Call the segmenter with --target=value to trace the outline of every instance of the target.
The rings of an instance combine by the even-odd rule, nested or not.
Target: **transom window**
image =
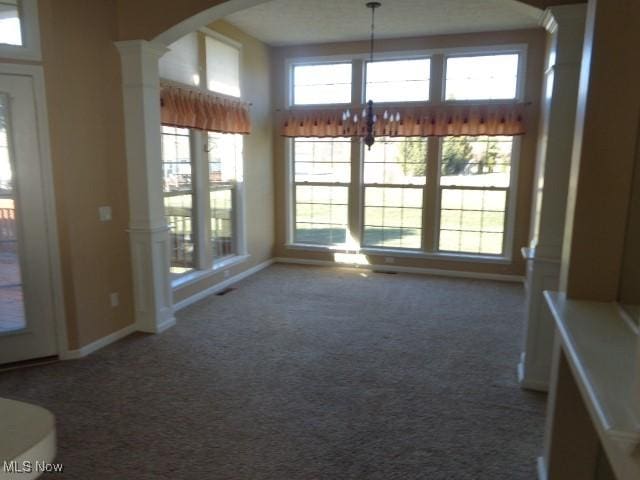
[[[22,25],[21,25],[20,6],[18,0],[0,0],[0,44],[19,46],[23,46]]]
[[[366,80],[365,99],[380,102],[428,101],[429,99],[430,59],[407,59],[405,60],[394,60],[367,62],[366,67]]]
[[[519,54],[498,54],[496,55],[482,55],[447,57],[446,62],[446,77],[445,88],[446,100],[481,100],[504,99],[515,99],[517,91],[518,70]]]
[[[332,64],[298,65],[293,66],[293,91],[292,104],[297,105],[326,104],[335,103],[339,104],[351,102],[352,67],[351,63],[332,63]]]

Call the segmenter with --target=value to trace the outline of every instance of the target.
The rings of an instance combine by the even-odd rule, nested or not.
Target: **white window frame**
[[[0,58],[40,61],[42,60],[38,9],[38,4],[37,0],[21,0],[19,8],[23,45],[18,45],[0,44]]]
[[[516,101],[522,101],[524,97],[526,78],[526,70],[528,49],[526,44],[514,44],[512,45],[505,45],[498,47],[479,47],[466,49],[460,48],[447,50],[444,54],[443,62],[442,66],[441,102],[449,104],[491,104],[510,103]],[[447,62],[448,58],[472,57],[498,55],[504,55],[507,54],[516,54],[519,56],[518,61],[516,90],[515,97],[510,99],[482,99],[446,100]]]
[[[359,190],[360,194],[359,213],[360,220],[358,226],[359,230],[361,251],[405,252],[421,253],[425,251],[425,229],[424,220],[425,202],[427,198],[428,178],[427,166],[428,162],[428,151],[430,147],[427,138],[424,139],[427,144],[427,158],[425,158],[425,183],[412,185],[406,184],[367,184],[364,180],[365,159],[364,161],[365,149],[364,145],[360,142],[359,167],[361,172]],[[372,188],[407,188],[420,189],[422,196],[422,203],[421,212],[422,214],[420,246],[416,248],[400,247],[390,247],[372,246],[364,244],[365,228],[365,211],[366,207],[365,202],[365,191],[367,187]],[[408,137],[399,137],[403,139]]]
[[[401,102],[397,101],[385,102],[375,102],[375,104],[381,106],[401,104],[409,107],[411,106],[429,104],[433,103],[431,84],[432,80],[432,74],[433,54],[427,53],[413,52],[412,54],[400,55],[394,52],[390,52],[375,56],[373,63],[390,61],[411,60],[420,60],[422,59],[429,60],[429,71],[428,92],[427,90],[428,100],[422,100],[405,101]],[[368,58],[363,60],[362,83],[362,91],[361,100],[363,104],[368,101],[366,88],[367,82],[367,64],[370,63]]]
[[[191,208],[192,212],[191,217],[191,234],[194,245],[193,260],[194,264],[193,268],[183,273],[171,273],[171,278],[176,279],[189,274],[198,269],[202,260],[199,248],[200,241],[199,230],[199,203],[196,194],[198,187],[197,183],[199,176],[197,171],[194,135],[193,129],[188,129],[189,133],[190,162],[191,170],[191,190],[183,192],[175,192],[176,194],[190,194],[192,198],[192,203]],[[162,195],[163,199],[163,209],[166,218],[166,207],[164,204],[166,198],[174,195],[163,190]],[[161,138],[164,139],[164,135],[175,135],[161,132]],[[167,224],[171,231],[171,227],[167,221]],[[164,164],[164,157],[161,162]]]
[[[291,156],[290,168],[291,188],[288,189],[289,193],[288,197],[291,201],[291,210],[290,214],[291,222],[287,238],[291,241],[287,242],[295,245],[302,245],[310,247],[331,248],[343,248],[350,243],[349,234],[349,212],[347,215],[347,225],[344,244],[331,244],[327,245],[311,243],[301,243],[295,241],[296,219],[296,208],[297,204],[296,193],[296,186],[302,186],[339,187],[347,188],[347,212],[348,212],[351,204],[351,188],[353,184],[351,174],[348,183],[340,182],[296,182],[295,177],[295,139],[293,138],[288,140],[289,149]],[[342,141],[351,144],[352,142]]]
[[[435,253],[440,256],[456,256],[461,255],[477,257],[496,258],[512,258],[513,252],[514,229],[515,225],[515,216],[517,197],[517,185],[519,160],[521,148],[521,136],[508,136],[512,138],[512,142],[509,186],[505,187],[483,187],[447,186],[443,187],[440,183],[440,175],[438,173],[436,189],[437,187],[435,224],[433,230],[433,244],[435,247]],[[505,213],[502,254],[497,255],[467,252],[439,251],[439,245],[441,214],[441,202],[443,189],[476,190],[502,190],[506,191]],[[444,137],[438,138],[438,172],[441,172],[443,143]]]
[[[353,88],[353,79],[355,66],[353,62],[354,58],[350,56],[338,56],[334,57],[319,57],[303,60],[286,59],[285,64],[286,71],[285,80],[285,95],[287,108],[302,109],[308,109],[330,107],[346,107],[354,103]],[[299,104],[294,104],[294,67],[299,66],[331,65],[329,64],[350,64],[352,68],[351,98],[349,102],[335,103]]]
[[[528,55],[528,45],[510,44],[383,52],[373,58],[379,61],[424,58],[430,58],[430,85],[428,101],[406,102],[381,102],[376,105],[404,105],[408,106],[438,104],[498,104],[524,101]],[[357,177],[352,174],[350,193],[357,189],[358,193],[349,196],[349,225],[357,224],[356,231],[346,232],[356,238],[358,245],[334,246],[314,245],[295,243],[295,194],[293,146],[293,139],[285,139],[285,151],[286,166],[284,170],[285,190],[285,248],[294,250],[327,251],[337,253],[351,253],[355,251],[366,254],[389,255],[414,258],[439,259],[467,262],[506,264],[513,262],[513,244],[515,233],[515,221],[518,193],[518,177],[522,143],[520,136],[513,136],[510,176],[505,213],[504,249],[502,255],[478,254],[463,252],[438,252],[440,217],[440,169],[442,137],[436,138],[438,151],[437,178],[428,178],[423,191],[423,213],[426,207],[434,209],[434,225],[422,225],[422,244],[420,250],[400,248],[370,247],[362,245],[364,226],[364,184],[363,180],[364,150],[357,138],[352,139],[352,152],[359,151],[359,158],[352,153],[352,163],[358,163],[352,172],[359,172]],[[307,108],[349,108],[362,106],[366,92],[366,62],[370,56],[364,53],[360,54],[286,58],[284,63],[285,73],[284,95],[286,108],[294,110],[303,110]],[[517,75],[516,97],[512,99],[461,100],[446,100],[446,59],[450,57],[462,57],[510,54],[519,54]],[[353,62],[352,77],[352,102],[348,104],[337,104],[293,105],[293,66],[335,63],[344,63]],[[426,205],[428,188],[436,189],[436,204],[430,207]],[[441,60],[441,79],[433,78],[434,61],[439,56]],[[430,240],[435,250],[426,250],[425,239],[429,231],[433,236]],[[433,95],[434,81],[439,83],[436,89],[438,96]],[[357,204],[356,213],[352,213],[352,203]],[[434,156],[428,155],[427,163]],[[428,148],[432,148],[433,143],[429,142]],[[432,187],[428,182],[435,182]]]

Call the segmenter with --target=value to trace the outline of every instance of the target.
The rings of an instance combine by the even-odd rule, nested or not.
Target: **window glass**
[[[369,150],[365,149],[364,158],[364,209],[363,244],[367,246],[416,249],[421,248],[422,224],[423,188],[426,181],[427,139],[417,138],[380,138]]]
[[[364,184],[391,184],[424,185],[426,181],[427,138],[412,137],[402,138],[381,138],[377,139],[370,150],[365,149],[364,160]]]
[[[503,254],[507,200],[510,181],[511,154],[513,146],[512,137],[447,137],[443,141],[440,165],[441,170],[440,189],[440,223],[439,250],[444,251],[497,255]]]
[[[368,62],[366,66],[366,100],[372,100],[376,102],[426,101],[429,99],[430,59],[410,59],[408,60],[399,60]]]
[[[20,46],[23,46],[22,29],[19,8],[19,4],[18,0],[0,0],[0,44],[4,44]]]
[[[293,103],[297,105],[314,104],[351,103],[352,63],[336,63],[334,64],[302,65],[294,65],[293,70]]]
[[[200,66],[198,42],[198,34],[194,32],[186,35],[175,42],[169,45],[169,51],[162,56],[159,61],[159,74],[161,78],[189,85],[200,86]]]
[[[459,137],[445,137],[442,143],[442,149],[440,167],[441,171],[440,184],[445,185],[488,187],[508,187],[510,183],[511,157],[513,146],[513,138],[508,136],[492,137],[484,136],[474,137],[463,136]]]
[[[239,49],[226,43],[207,36],[205,40],[207,73],[207,87],[209,90],[236,97],[240,97],[240,53]]]
[[[446,100],[479,100],[502,99],[512,99],[516,98],[519,54],[498,54],[496,55],[483,55],[460,57],[447,57],[446,62]]]
[[[350,155],[351,145],[349,139],[311,139],[301,138],[294,141],[295,216],[294,240],[299,243],[329,245],[345,243],[348,224],[348,187],[350,179]]]
[[[422,188],[414,187],[409,188],[397,187],[365,187],[364,245],[368,246],[418,249],[421,245],[423,191]]]
[[[214,133],[208,133],[208,148],[209,182],[210,190],[209,194],[210,210],[210,236],[214,260],[238,253],[236,247],[237,243],[235,223],[237,190],[238,181],[242,181],[242,149],[243,141],[241,135]]]
[[[171,259],[170,272],[176,274],[180,274],[195,268],[195,237],[193,217],[193,190],[192,167],[189,130],[185,129],[162,126],[162,135],[163,185],[165,215],[170,229],[171,251]]]
[[[310,139],[300,138],[295,141],[295,182],[337,182],[348,183],[350,178],[350,156],[351,142],[346,139],[337,140],[324,138]]]

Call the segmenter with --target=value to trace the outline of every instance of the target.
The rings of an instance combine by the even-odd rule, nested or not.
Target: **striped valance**
[[[396,137],[409,136],[426,137],[430,136],[487,135],[491,136],[506,135],[521,135],[525,133],[524,116],[524,104],[518,103],[496,104],[472,105],[467,104],[411,107],[392,110],[400,113],[400,120],[396,120],[395,115],[389,115],[387,119],[383,118],[385,107],[373,107],[378,119],[375,125],[375,135]],[[342,115],[344,110],[328,109],[299,109],[283,112],[281,135],[288,137],[341,137],[362,136],[366,134],[366,124],[359,113],[356,123],[351,119],[343,120]]]
[[[222,97],[202,91],[174,86],[165,85],[161,87],[161,121],[163,125],[185,128],[191,128],[208,131],[226,133],[249,134],[251,130],[249,107],[247,103]]]

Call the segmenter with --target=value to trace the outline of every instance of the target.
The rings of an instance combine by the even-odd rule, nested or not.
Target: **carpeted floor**
[[[0,396],[33,402],[52,410],[57,415],[59,434],[59,461],[65,464],[64,479],[197,479],[308,480],[370,479],[391,480],[534,480],[536,457],[541,452],[545,396],[523,391],[517,386],[515,371],[522,338],[523,287],[514,284],[314,267],[276,265],[240,283],[238,289],[224,296],[212,296],[177,313],[178,325],[160,336],[133,335],[87,358],[0,374]]]

